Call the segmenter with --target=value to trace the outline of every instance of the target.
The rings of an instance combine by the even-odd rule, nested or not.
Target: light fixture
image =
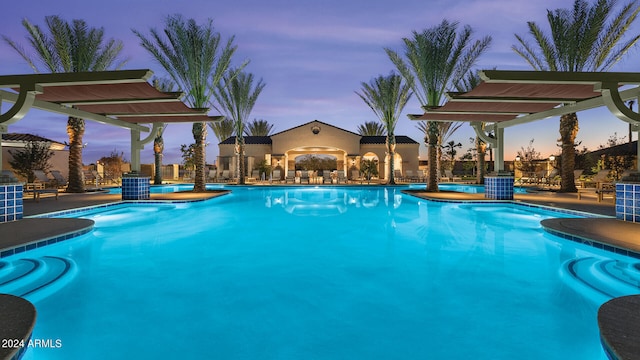
[[[550,161],[554,161],[555,160],[555,156],[553,155],[552,154],[549,158]]]

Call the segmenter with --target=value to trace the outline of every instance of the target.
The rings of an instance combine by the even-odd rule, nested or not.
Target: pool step
[[[562,276],[566,283],[579,292],[588,296],[599,303],[604,302],[616,297],[640,293],[640,265],[636,263],[630,263],[608,259],[602,259],[591,257],[568,260],[562,267]]]
[[[46,297],[63,287],[72,280],[76,272],[76,265],[72,260],[60,257],[49,256],[45,256],[34,259],[19,259],[9,262],[4,260],[0,267],[0,292],[23,297],[33,302],[37,301]]]

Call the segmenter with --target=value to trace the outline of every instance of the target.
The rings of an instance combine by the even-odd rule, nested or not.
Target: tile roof
[[[360,141],[360,144],[386,144],[386,136],[363,136]],[[419,143],[407,136],[401,135],[395,135],[396,144],[419,144]]]
[[[2,140],[6,141],[25,142],[31,142],[29,141],[38,142],[46,142],[60,144],[64,145],[65,144],[46,138],[36,135],[31,134],[13,133],[2,133]]]
[[[271,145],[272,141],[270,136],[244,136],[245,144],[262,144]],[[220,144],[235,144],[236,136],[232,136],[219,143]]]

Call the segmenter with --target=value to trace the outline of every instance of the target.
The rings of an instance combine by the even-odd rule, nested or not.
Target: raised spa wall
[[[616,184],[616,219],[637,223],[640,223],[640,182],[636,183],[630,183],[622,182]]]
[[[18,183],[4,183],[0,182],[0,223],[18,220],[22,219],[23,215],[23,185]]]
[[[514,178],[512,175],[494,174],[485,176],[485,198],[489,199],[498,200],[514,200]]]
[[[139,176],[133,175],[128,175],[122,177],[122,200],[150,200],[150,177]]]

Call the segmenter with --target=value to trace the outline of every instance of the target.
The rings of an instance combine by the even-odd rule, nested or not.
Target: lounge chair
[[[295,183],[296,174],[295,170],[288,170],[287,173],[285,180],[285,183],[292,182],[290,183]]]
[[[441,178],[442,181],[446,181],[444,180],[445,179],[450,182],[455,182],[460,181],[463,179],[460,177],[458,177],[453,174],[451,170],[444,170],[445,176]]]
[[[584,193],[594,193],[598,197],[598,201],[601,202],[605,193],[610,193],[612,188],[615,190],[615,186],[613,186],[611,181],[608,178],[610,170],[601,170],[596,174],[592,178],[582,182],[582,186],[578,190],[577,194],[579,201]]]
[[[68,182],[60,172],[61,171],[56,170],[52,170],[51,173],[51,174],[54,178],[55,181],[58,188],[66,187],[68,184]]]
[[[331,175],[331,171],[327,170],[323,170],[322,176],[322,180],[323,184],[328,182],[330,184],[334,183],[333,182]]]
[[[276,169],[272,171],[272,175],[271,180],[272,182],[276,182],[280,183],[282,180],[281,174],[281,170],[280,169]]]
[[[363,178],[362,178],[359,170],[351,170],[351,181],[353,182],[357,182],[359,181],[362,185]]]
[[[50,178],[41,170],[34,170],[33,172],[36,178],[35,183],[41,184],[44,188],[53,188],[53,187],[57,188],[57,184],[55,180],[55,179]]]
[[[216,181],[217,175],[217,170],[213,169],[215,170],[209,170],[208,178],[207,181],[214,182]]]
[[[415,182],[419,181],[419,177],[416,175],[414,175],[413,170],[406,170],[406,174],[405,179],[410,182]]]
[[[19,180],[11,170],[2,170],[2,178],[6,181],[8,181],[16,183],[20,182]]]
[[[347,183],[347,179],[344,170],[338,170],[337,173],[337,182],[338,184],[343,183]]]
[[[305,182],[308,184],[310,183],[310,174],[309,176],[310,171],[306,170],[302,170],[301,172],[300,181],[301,185],[304,181]]]
[[[224,182],[225,182],[229,181],[230,177],[230,171],[228,170],[223,170],[221,176],[219,177],[219,181]]]

